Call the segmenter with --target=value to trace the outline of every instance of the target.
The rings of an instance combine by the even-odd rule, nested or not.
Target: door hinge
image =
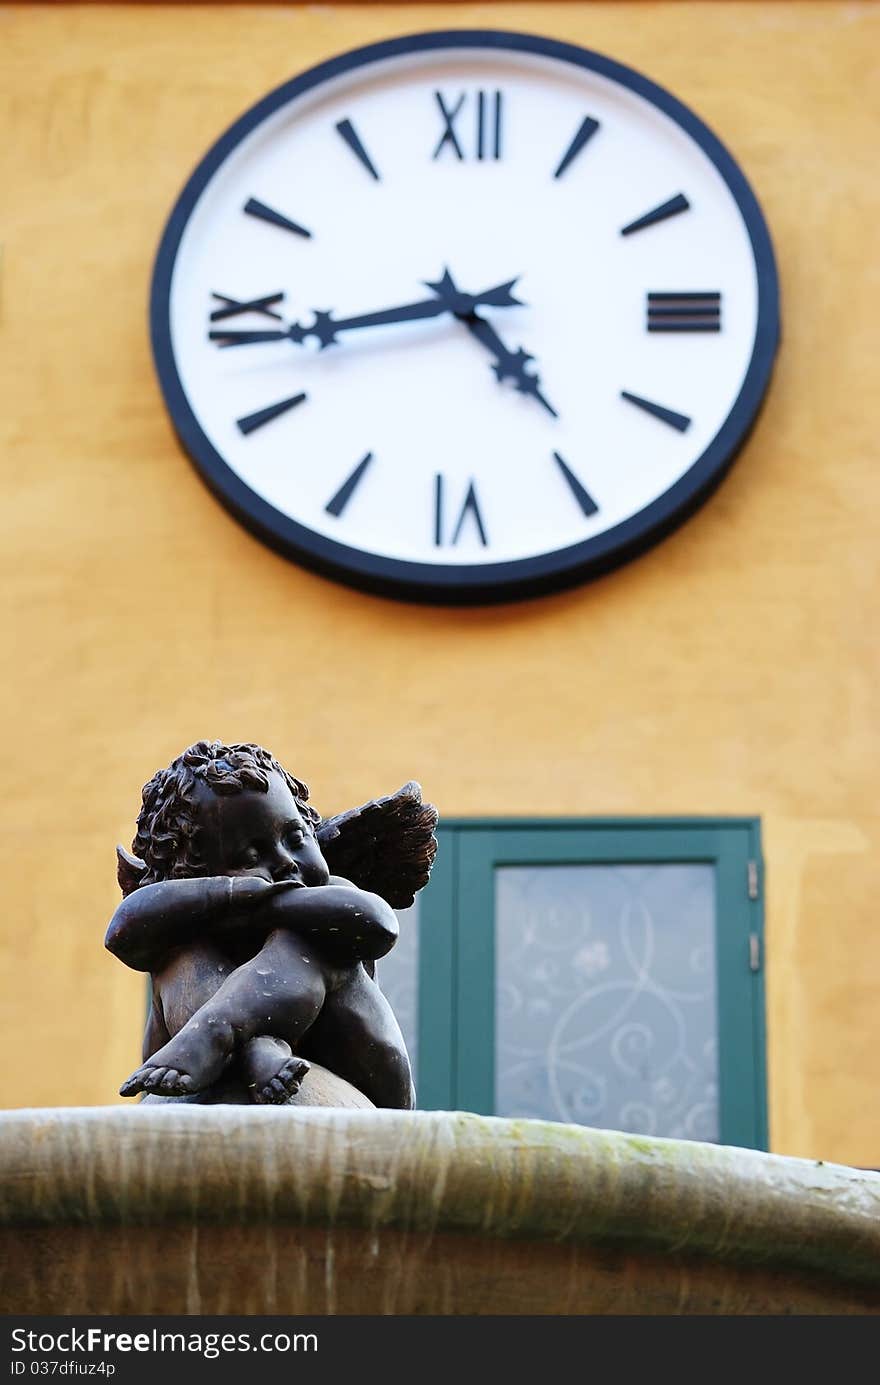
[[[747,880],[748,898],[756,901],[759,897],[759,879],[758,864],[756,860],[749,860],[747,868]]]
[[[761,967],[761,942],[757,933],[750,933],[749,938],[749,964],[751,972],[758,972]]]

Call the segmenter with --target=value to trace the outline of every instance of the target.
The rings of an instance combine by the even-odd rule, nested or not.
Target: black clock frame
[[[721,482],[748,437],[764,402],[779,341],[779,283],[770,235],[757,199],[736,161],[703,122],[671,94],[641,74],[607,57],[568,43],[524,33],[490,30],[450,30],[411,34],[361,47],[319,64],[278,87],[244,113],[209,150],[187,182],[164,229],[154,269],[150,305],[151,336],[156,370],[177,437],[209,487],[237,519],[269,546],[318,573],[380,595],[444,605],[487,604],[527,598],[571,586],[617,567],[657,543],[690,516]],[[668,491],[636,514],[600,535],[537,557],[493,564],[447,565],[410,562],[366,553],[317,533],[289,518],[254,493],[225,462],[200,427],[181,384],[171,344],[169,302],[171,281],[181,237],[197,201],[214,173],[244,137],[276,110],[325,81],[370,64],[410,53],[466,48],[528,52],[570,63],[614,80],[651,102],[684,129],[715,165],[737,203],[751,241],[758,281],[758,318],[753,352],[739,395],[722,426],[704,452]]]

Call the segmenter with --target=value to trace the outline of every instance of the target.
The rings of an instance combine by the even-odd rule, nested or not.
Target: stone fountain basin
[[[470,1114],[297,1107],[202,1106],[170,1102],[127,1107],[34,1109],[0,1113],[0,1302],[6,1314],[696,1314],[877,1313],[880,1309],[880,1175],[842,1166],[702,1143],[646,1138],[561,1124],[482,1117]]]

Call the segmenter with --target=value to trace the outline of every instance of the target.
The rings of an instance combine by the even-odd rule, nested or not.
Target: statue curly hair
[[[316,826],[322,821],[320,814],[308,803],[309,791],[307,785],[290,774],[266,749],[253,743],[226,744],[203,740],[190,746],[165,769],[158,770],[142,790],[142,805],[132,846],[135,859],[120,854],[120,884],[124,893],[164,880],[206,876],[207,868],[199,847],[200,830],[195,792],[199,782],[207,785],[217,795],[231,795],[247,790],[268,792],[271,772],[279,774],[290,789],[304,818]]]

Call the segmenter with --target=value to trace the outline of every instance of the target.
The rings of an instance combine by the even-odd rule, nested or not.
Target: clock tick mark
[[[600,122],[591,116],[585,116],[571,142],[562,157],[553,175],[556,179],[560,178],[594,135],[600,127]]]
[[[553,456],[583,514],[587,517],[591,517],[597,513],[599,508],[597,504],[578,478],[570,468],[558,452],[554,452]]]
[[[380,175],[373,163],[353,125],[348,117],[336,123],[335,128],[342,138],[364,167],[376,181],[380,181]]]
[[[301,225],[255,198],[250,197],[242,210],[247,214],[306,238],[311,238],[312,233]]]
[[[325,507],[326,512],[335,517],[339,517],[341,515],[373,459],[373,454],[369,451],[357,465],[343,484],[330,500]]]
[[[296,395],[236,420],[239,430],[246,436],[281,415],[296,407],[307,399],[307,395],[304,391]]]
[[[682,213],[690,209],[690,204],[685,196],[680,193],[634,220],[622,228],[620,234],[627,236]]]
[[[692,419],[651,401],[624,390],[620,397],[680,432],[685,432],[690,426]]]

